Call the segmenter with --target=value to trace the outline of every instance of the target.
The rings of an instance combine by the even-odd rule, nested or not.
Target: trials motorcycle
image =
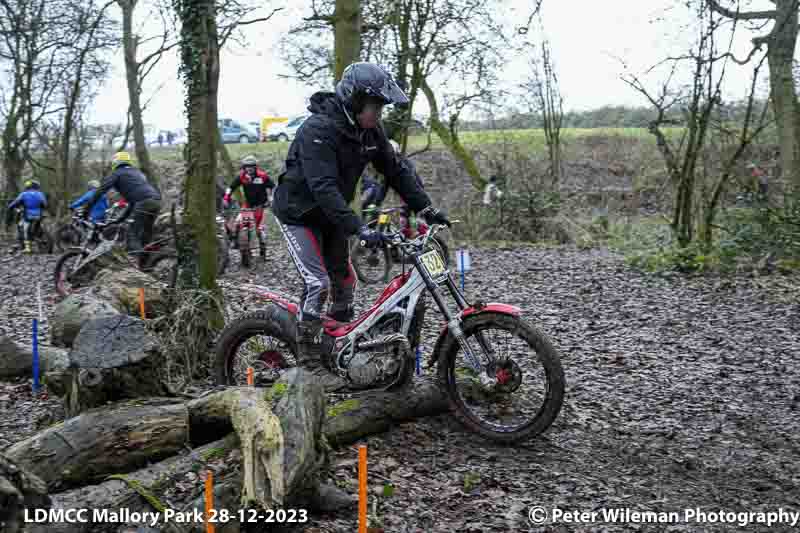
[[[445,226],[433,225],[426,234],[407,240],[401,232],[383,235],[386,245],[396,248],[403,258],[404,271],[393,278],[370,308],[348,324],[324,319],[323,363],[328,370],[344,378],[353,390],[396,389],[409,385],[413,380],[429,294],[445,320],[428,362],[427,367],[437,366],[437,382],[447,396],[454,415],[467,429],[495,442],[516,443],[541,434],[554,422],[562,406],[565,382],[559,354],[546,334],[522,318],[520,308],[500,303],[468,302],[455,283],[438,249],[431,239]],[[214,372],[217,383],[223,385],[245,385],[250,367],[257,385],[268,384],[278,379],[282,371],[296,365],[296,326],[300,311],[297,301],[256,285],[248,285],[250,289],[264,299],[266,304],[262,309],[248,313],[228,325],[221,334],[217,343]],[[459,310],[453,313],[446,299],[445,290]]]

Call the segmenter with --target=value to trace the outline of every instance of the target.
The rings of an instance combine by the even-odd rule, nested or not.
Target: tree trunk
[[[221,292],[216,284],[217,264],[217,246],[215,213],[217,158],[219,143],[217,100],[219,73],[219,48],[216,21],[216,3],[212,0],[193,2],[186,0],[175,0],[182,24],[181,34],[182,72],[187,91],[188,141],[186,149],[185,208],[181,249],[179,286],[191,288],[199,287],[221,298]],[[209,305],[200,319],[213,328],[223,325],[223,318],[215,308]]]
[[[425,78],[421,79],[420,87],[428,100],[430,110],[430,125],[432,130],[435,131],[443,143],[451,152],[464,166],[471,179],[473,187],[478,191],[482,191],[487,182],[482,176],[474,159],[464,147],[455,132],[454,128],[450,128],[441,121],[435,95]]]
[[[103,406],[50,427],[25,440],[16,443],[4,451],[7,456],[41,478],[50,489],[62,487],[79,487],[102,479],[109,475],[131,472],[150,463],[179,453],[188,441],[189,429],[188,411],[184,404],[163,399],[136,400],[116,405],[113,410]]]
[[[135,146],[135,152],[139,168],[156,188],[160,188],[159,179],[154,171],[145,139],[142,109],[140,101],[141,89],[139,77],[139,65],[136,58],[138,43],[138,39],[133,30],[133,14],[138,0],[118,0],[123,16],[123,42],[125,66],[129,100],[129,110]]]
[[[779,135],[781,175],[795,191],[795,193],[800,194],[800,111],[793,79],[793,60],[798,34],[798,10],[796,0],[783,0],[775,3],[777,14],[774,31],[768,42],[767,57],[770,75],[771,96]]]
[[[361,52],[361,25],[360,0],[336,0],[334,15],[334,53],[335,57],[334,74],[334,82],[338,82],[341,78],[344,70],[349,64],[359,61]]]

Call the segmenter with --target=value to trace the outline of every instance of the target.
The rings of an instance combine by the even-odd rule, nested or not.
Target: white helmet
[[[100,182],[97,180],[90,180],[88,183],[88,187],[91,188],[99,188],[100,186]]]

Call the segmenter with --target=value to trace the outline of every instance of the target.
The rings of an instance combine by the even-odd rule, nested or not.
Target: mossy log
[[[48,428],[7,448],[4,452],[8,457],[42,479],[47,485],[49,490],[83,486],[102,479],[111,474],[131,472],[147,464],[176,454],[183,449],[188,440],[189,428],[189,418],[186,406],[169,399],[132,400],[115,406],[112,410],[107,407],[96,408]]]

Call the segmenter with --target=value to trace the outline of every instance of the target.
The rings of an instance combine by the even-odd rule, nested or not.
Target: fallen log
[[[188,412],[184,404],[161,398],[126,402],[111,409],[103,408],[94,409],[50,427],[25,440],[16,443],[4,451],[7,456],[41,478],[50,490],[88,485],[111,474],[131,472],[151,462],[176,454],[183,448],[188,439]]]
[[[162,357],[156,340],[145,328],[144,321],[125,315],[90,320],[83,326],[75,340],[73,350],[69,353],[70,364],[65,381],[64,407],[68,417],[75,416],[84,410],[120,400],[142,397],[170,396],[170,391],[161,379]]]
[[[0,378],[30,376],[32,375],[32,346],[19,344],[7,337],[0,335]],[[64,370],[68,363],[67,351],[59,348],[40,345],[38,349],[40,374]]]
[[[387,431],[397,424],[414,419],[443,413],[449,410],[448,401],[445,395],[433,382],[419,382],[411,387],[393,392],[373,392],[337,402],[328,409],[323,431],[331,445],[344,445],[352,443],[365,436]]]
[[[196,448],[185,454],[173,456],[155,464],[124,475],[119,475],[98,484],[51,495],[53,509],[91,509],[115,511],[127,509],[133,514],[140,514],[141,520],[129,520],[124,523],[130,526],[153,526],[152,515],[143,516],[142,513],[158,513],[156,527],[162,530],[184,533],[198,528],[183,524],[174,528],[175,523],[165,523],[161,508],[171,508],[164,495],[167,490],[185,477],[186,473],[204,471],[210,462],[224,456],[239,445],[238,437],[233,433],[224,438]],[[241,475],[234,468],[228,479],[220,475],[215,482],[215,508],[235,513],[239,508],[239,490],[241,486]],[[87,523],[59,523],[43,524],[28,528],[31,533],[82,533],[103,531],[102,522],[91,521]],[[227,528],[217,523],[216,531],[223,533],[238,531],[238,523],[234,520]],[[116,531],[119,524],[106,522],[109,531]],[[203,501],[201,482],[198,480],[199,501]],[[180,512],[195,508],[193,502]],[[198,524],[204,532],[204,524]]]
[[[51,504],[45,483],[37,476],[29,472],[9,458],[0,453],[0,531],[7,533],[16,533],[24,530],[25,523],[24,518],[25,509],[49,509]]]
[[[447,412],[449,408],[446,397],[435,384],[428,382],[420,382],[404,390],[389,392],[370,392],[334,403],[326,409],[326,415],[323,425],[323,432],[331,445],[344,445],[352,443],[365,436],[386,431],[398,423]],[[195,444],[222,437],[234,429],[226,409],[229,399],[224,396],[231,388],[192,400],[187,403],[190,418],[191,440]]]

